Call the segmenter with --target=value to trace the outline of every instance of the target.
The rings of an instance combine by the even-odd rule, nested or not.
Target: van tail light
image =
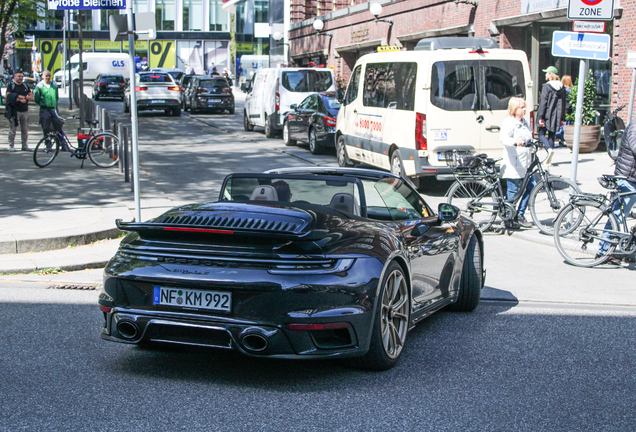
[[[275,102],[275,109],[277,112],[280,111],[280,93],[279,91],[280,79],[277,79],[276,85]]]
[[[336,127],[336,123],[337,121],[335,118],[327,117],[326,116],[322,118],[326,126],[331,127]]]
[[[531,130],[533,133],[534,135],[535,127],[535,113],[536,112],[532,111],[530,113],[530,122]]]
[[[417,151],[418,150],[427,150],[426,120],[426,114],[416,113],[415,141]]]
[[[148,90],[148,87],[144,87],[136,86],[135,89],[136,92],[144,91]]]
[[[180,91],[180,87],[178,86],[174,86],[172,87],[168,87],[168,90],[173,91]]]

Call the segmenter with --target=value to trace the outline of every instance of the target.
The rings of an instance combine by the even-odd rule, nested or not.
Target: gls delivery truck
[[[128,54],[120,53],[82,53],[83,69],[83,80],[95,80],[99,74],[115,74],[122,75],[125,79],[129,77],[129,71],[128,64],[130,58]],[[79,54],[74,54],[70,60],[70,74],[73,81],[79,79]],[[65,72],[61,70],[54,74],[53,79],[57,84],[61,84]],[[68,85],[68,70],[66,76],[66,82]]]

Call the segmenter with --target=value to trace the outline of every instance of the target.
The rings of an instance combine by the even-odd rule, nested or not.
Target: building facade
[[[334,68],[340,81],[346,83],[357,59],[364,54],[377,51],[378,46],[395,46],[410,50],[423,38],[450,36],[494,37],[501,47],[522,50],[527,54],[531,69],[534,95],[537,102],[541,86],[545,80],[542,70],[551,65],[556,66],[560,75],[570,75],[574,82],[578,76],[579,60],[551,56],[552,33],[557,30],[572,31],[574,25],[567,17],[567,0],[512,0],[508,2],[493,0],[376,0],[370,2],[359,0],[291,0],[290,55],[297,65],[307,65],[312,62]],[[596,80],[597,94],[596,106],[602,114],[610,107],[628,103],[633,70],[625,67],[626,53],[633,48],[635,1],[614,0],[614,20],[606,21],[605,30],[612,38],[610,61],[589,61],[589,68]],[[382,11],[377,22],[370,11],[371,3],[382,4]],[[319,19],[324,23],[324,28],[318,33],[312,25]]]

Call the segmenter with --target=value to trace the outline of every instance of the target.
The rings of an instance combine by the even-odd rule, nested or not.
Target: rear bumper
[[[198,100],[193,101],[193,107],[196,109],[226,109],[231,108],[234,104],[234,100],[230,98],[206,98],[203,100]]]
[[[180,101],[176,100],[165,100],[161,100],[161,102],[152,102],[152,100],[137,100],[137,107],[138,111],[147,110],[159,110],[179,108],[181,107]]]

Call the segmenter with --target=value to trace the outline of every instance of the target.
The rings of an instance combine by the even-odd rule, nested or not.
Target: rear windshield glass
[[[434,63],[432,68],[431,85],[431,102],[436,106],[449,111],[490,110],[507,110],[508,104],[511,97],[518,97],[525,98],[525,83],[522,62],[514,60],[466,60],[464,61],[446,61]]]
[[[203,80],[205,81],[201,81],[199,86],[203,88],[225,88],[229,87],[227,81],[223,80]]]
[[[329,110],[333,110],[338,111],[342,105],[338,102],[337,102],[335,98],[333,98],[321,96],[323,100],[324,104]]]
[[[285,89],[292,92],[318,92],[327,91],[333,84],[333,80],[329,71],[318,71],[309,70],[305,71],[291,71],[282,73],[282,84]]]
[[[167,74],[161,73],[154,73],[152,74],[146,74],[140,75],[140,82],[145,82],[149,83],[153,82],[162,83],[172,83],[173,81],[171,77]]]
[[[122,76],[105,76],[107,77],[102,77],[100,80],[100,82],[111,83],[120,83],[124,82],[124,80]]]

